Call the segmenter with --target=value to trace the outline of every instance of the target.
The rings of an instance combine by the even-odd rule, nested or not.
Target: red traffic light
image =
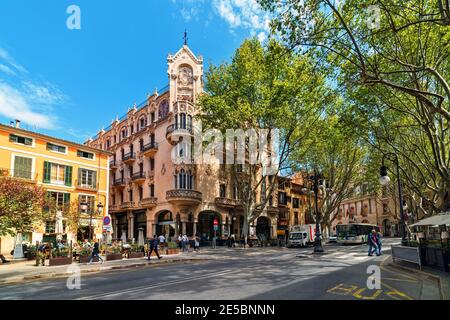
[[[216,217],[213,221],[214,226],[215,225],[219,225],[219,222],[217,218]]]

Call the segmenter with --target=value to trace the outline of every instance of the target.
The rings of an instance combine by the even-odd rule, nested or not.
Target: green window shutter
[[[65,171],[65,185],[68,186],[72,186],[72,172],[73,168],[70,166],[66,166]]]
[[[65,205],[70,203],[70,193],[64,193],[64,203]]]
[[[43,182],[46,183],[50,183],[51,175],[51,163],[47,161],[44,162],[44,167]]]

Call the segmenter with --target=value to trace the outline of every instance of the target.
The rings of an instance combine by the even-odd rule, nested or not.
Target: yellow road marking
[[[391,290],[393,290],[392,291],[385,293],[388,295],[394,298],[396,298],[392,295],[397,295],[407,299],[409,300],[413,300],[413,298],[412,298],[406,294],[396,289],[391,286],[390,286],[383,282],[381,282],[381,284]]]

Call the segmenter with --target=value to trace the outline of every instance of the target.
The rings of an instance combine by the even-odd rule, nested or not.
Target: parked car
[[[328,243],[337,243],[337,235],[335,234],[333,235],[331,235],[328,239]]]

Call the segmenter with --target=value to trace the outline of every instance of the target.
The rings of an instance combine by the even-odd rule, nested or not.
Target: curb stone
[[[94,273],[102,271],[114,270],[131,268],[151,266],[157,266],[161,264],[167,264],[181,262],[185,263],[199,261],[205,261],[209,259],[196,258],[198,259],[170,259],[161,261],[161,260],[156,263],[145,261],[144,262],[125,265],[111,266],[104,266],[81,270],[81,274]],[[22,276],[17,276],[11,277],[5,280],[0,280],[0,285],[4,285],[15,284],[25,281],[54,278],[60,278],[67,277],[73,274],[69,272],[62,272],[60,273],[46,273],[34,275]]]
[[[411,268],[405,266],[401,266],[397,264],[391,263],[390,262],[389,266],[396,268],[402,269],[406,271],[418,273],[428,277],[429,278],[433,278],[438,284],[439,288],[440,300],[445,300],[450,299],[450,297],[446,297],[445,292],[443,286],[443,282],[440,276],[428,273],[424,271]]]

